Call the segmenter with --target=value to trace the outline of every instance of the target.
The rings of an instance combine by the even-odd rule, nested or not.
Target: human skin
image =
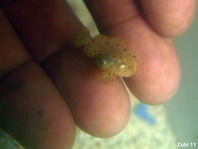
[[[74,33],[83,26],[73,14],[64,0],[5,0],[0,2],[1,6],[0,15],[0,75],[1,79],[0,90],[0,126],[18,140],[23,145],[28,149],[58,149],[71,148],[75,135],[75,125],[77,125],[86,132],[98,137],[109,137],[119,132],[126,126],[130,112],[130,104],[128,95],[123,86],[122,82],[118,79],[112,82],[105,82],[97,77],[98,69],[92,60],[86,57],[81,51],[81,49],[76,49],[69,46],[69,41]],[[180,35],[185,32],[192,20],[195,10],[196,0],[156,0],[155,2],[150,0],[141,0],[138,2],[131,0],[84,0],[93,15],[100,31],[100,32],[109,36],[121,37],[128,41],[130,49],[135,51],[139,63],[137,73],[132,77],[124,80],[133,94],[140,100],[148,104],[159,104],[167,101],[175,92],[179,84],[180,74],[180,68],[178,58],[173,44],[171,38]]]

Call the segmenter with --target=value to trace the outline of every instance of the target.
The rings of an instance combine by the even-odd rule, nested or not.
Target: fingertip
[[[127,85],[133,94],[141,101],[147,104],[152,105],[156,105],[164,103],[171,99],[176,92],[179,86],[180,78],[180,66],[178,58],[174,48],[169,47],[169,49],[167,48],[162,49],[159,51],[152,51],[158,53],[153,58],[145,60],[140,60],[136,74],[130,78],[126,78],[125,80]],[[152,55],[153,53],[148,54],[150,55],[151,54]],[[160,55],[163,54],[164,56]],[[141,56],[140,59],[142,59]]]
[[[196,5],[196,1],[194,0],[182,0],[177,0],[171,1],[173,0],[164,1],[160,0],[156,1],[146,0],[142,0],[141,2],[145,17],[146,17],[148,21],[155,31],[156,31],[161,35],[167,37],[174,37],[178,36],[182,34],[187,30],[193,19],[195,13]]]
[[[118,133],[124,129],[128,121],[130,113],[130,103],[128,95],[124,89],[120,81],[117,80],[112,82],[105,82],[99,78],[93,78],[88,80],[84,79],[80,82],[74,87],[78,90],[78,94],[75,94],[74,90],[72,91],[73,97],[69,100],[69,104],[76,123],[81,129],[91,135],[96,137],[105,138],[110,137]],[[80,85],[81,84],[84,84],[84,86]]]
[[[96,137],[105,138],[113,136],[117,134],[122,131],[125,127],[127,125],[130,113],[130,108],[129,97],[125,94],[128,94],[121,88],[119,83],[114,82],[110,85],[101,86],[100,90],[101,94],[99,95],[95,94],[94,96],[93,94],[89,97],[85,97],[90,99],[85,100],[90,100],[88,104],[88,102],[84,104],[80,102],[80,107],[77,109],[80,111],[76,111],[76,122],[79,127],[86,132]],[[86,99],[82,98],[77,101],[81,102]],[[89,107],[90,108],[85,108],[85,107]],[[92,92],[96,92],[96,89],[95,91]]]
[[[108,137],[114,135],[122,130],[126,125],[128,121],[130,108],[130,104],[128,95],[123,86],[120,80],[116,80],[111,82],[106,82],[102,80],[99,76],[99,71],[97,67],[92,60],[86,57],[81,53],[75,49],[68,49],[64,50],[52,59],[48,61],[44,64],[47,71],[49,75],[61,92],[69,106],[73,116],[76,123],[81,129],[94,136],[101,137]],[[53,62],[56,61],[56,63]]]

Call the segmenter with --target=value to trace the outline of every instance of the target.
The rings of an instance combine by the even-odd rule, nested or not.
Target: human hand
[[[3,11],[0,11],[0,74],[1,78],[0,93],[0,126],[6,131],[12,135],[22,144],[29,149],[57,149],[70,148],[74,140],[75,132],[75,124],[90,134],[101,137],[105,137],[113,135],[123,129],[128,120],[130,112],[129,98],[122,84],[119,79],[110,83],[105,82],[97,77],[97,68],[91,59],[87,58],[77,49],[69,47],[68,43],[74,33],[81,27],[80,23],[70,11],[66,3],[62,0],[4,0],[1,4]],[[179,84],[180,72],[178,59],[173,45],[170,39],[183,33],[191,22],[195,8],[195,0],[165,1],[159,0],[155,1],[143,0],[139,3],[129,0],[119,0],[115,1],[111,0],[85,0],[92,13],[101,32],[111,36],[122,37],[127,40],[129,44],[129,48],[135,51],[139,63],[137,73],[132,77],[124,80],[134,95],[140,100],[149,104],[157,104],[165,102],[173,95]],[[6,17],[9,19],[10,23],[7,21]]]

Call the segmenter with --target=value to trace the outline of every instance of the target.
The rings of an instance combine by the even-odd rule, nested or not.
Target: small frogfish
[[[72,41],[72,45],[77,48],[83,48],[85,55],[91,58],[95,59],[95,61],[98,66],[102,70],[100,74],[99,75],[103,81],[112,81],[117,77],[115,76],[124,77],[129,77],[133,75],[136,71],[138,62],[136,60],[134,52],[132,51],[127,50],[127,43],[124,39],[115,37],[110,37],[103,35],[98,35],[92,38],[88,29],[84,27],[78,31],[77,32],[74,36],[73,40]]]

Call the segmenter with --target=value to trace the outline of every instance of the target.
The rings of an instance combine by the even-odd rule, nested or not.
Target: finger
[[[191,23],[195,12],[196,4],[196,0],[165,0],[167,1],[161,0],[154,0],[156,1],[150,0],[141,0],[140,2],[145,16],[154,29],[159,33],[164,36],[170,37],[174,37],[179,35],[185,32],[188,27]]]
[[[73,142],[74,138],[74,124],[67,106],[65,105],[64,101],[37,64],[33,62],[30,62],[31,58],[14,32],[6,19],[0,9],[0,33],[2,38],[0,38],[0,109],[0,127],[1,127],[12,135],[24,146],[29,149],[35,148],[42,149],[58,148],[59,149],[71,146]]]
[[[98,76],[99,71],[97,70],[95,65],[92,61],[88,59],[78,52],[66,50],[59,53],[49,59],[44,64],[45,69],[62,92],[63,95],[66,99],[70,107],[76,122],[82,129],[91,134],[95,136],[102,137],[108,137],[113,135],[121,131],[125,126],[127,124],[130,112],[130,106],[129,99],[125,90],[121,82],[117,80],[112,82],[105,82],[101,80]]]
[[[46,71],[54,82],[54,83],[68,103],[78,126],[90,133],[97,136],[104,137],[112,135],[120,131],[127,123],[129,116],[129,100],[127,95],[122,86],[120,81],[118,80],[112,83],[104,83],[97,77],[97,73],[94,68],[96,67],[93,62],[88,60],[83,54],[78,54],[80,49],[72,49],[67,47],[67,41],[75,31],[82,27],[68,9],[68,5],[61,0],[39,1],[37,2],[29,0],[30,1],[22,1],[16,4],[10,4],[4,5],[4,10],[20,36],[34,57],[41,62]],[[52,38],[55,42],[42,42],[34,39],[38,36],[34,33],[38,34],[42,37],[42,41],[51,41]],[[42,25],[43,27],[36,27],[33,25],[36,19],[38,26]],[[54,52],[50,52],[51,47],[54,47]],[[30,9],[37,7],[38,3],[40,9]],[[33,14],[35,13],[40,15],[24,15],[25,14]],[[44,11],[49,11],[50,9],[51,13],[48,14]],[[43,54],[44,59],[38,56]],[[46,18],[46,17],[51,19],[38,19],[41,18]],[[111,115],[113,111],[115,114]],[[25,10],[21,8],[26,8]],[[43,28],[48,28],[44,30]],[[45,62],[42,60],[45,59]]]
[[[28,50],[35,59],[40,62],[45,60],[47,57],[51,55],[65,46],[71,37],[77,30],[81,25],[79,21],[74,16],[69,9],[68,5],[66,4],[64,0],[57,0],[59,1],[51,0],[31,0],[25,1],[21,0],[17,0],[12,2],[4,2],[2,5],[4,12],[8,18],[14,28],[15,29]]]
[[[6,78],[3,82],[0,87],[1,93],[1,98],[0,102],[1,106],[0,119],[0,124],[2,128],[12,135],[23,145],[28,149],[61,149],[70,148],[73,143],[74,137],[74,126],[70,113],[67,108],[64,102],[59,94],[47,78],[36,64],[31,62],[23,65]]]
[[[0,43],[0,77],[9,72],[13,69],[22,64],[30,59],[31,59],[30,55],[28,54],[23,46],[19,41],[19,40],[12,29],[11,28],[10,24],[7,22],[5,17],[3,13],[0,8],[0,36],[1,34]],[[11,40],[12,42],[9,41]]]
[[[136,4],[129,0],[116,1],[116,3],[112,0],[110,0],[107,2],[103,0],[99,1],[93,0],[87,0],[85,1],[96,19],[96,21],[101,27],[101,31],[111,36],[122,37],[128,41],[129,45],[128,49],[135,51],[139,64],[138,65],[138,69],[136,73],[132,78],[126,79],[126,82],[132,92],[137,98],[146,103],[152,104],[156,104],[164,102],[173,95],[177,88],[179,83],[180,73],[180,69],[178,60],[177,55],[173,46],[170,40],[162,37],[154,31],[150,27],[147,22],[143,19],[136,8]]]

